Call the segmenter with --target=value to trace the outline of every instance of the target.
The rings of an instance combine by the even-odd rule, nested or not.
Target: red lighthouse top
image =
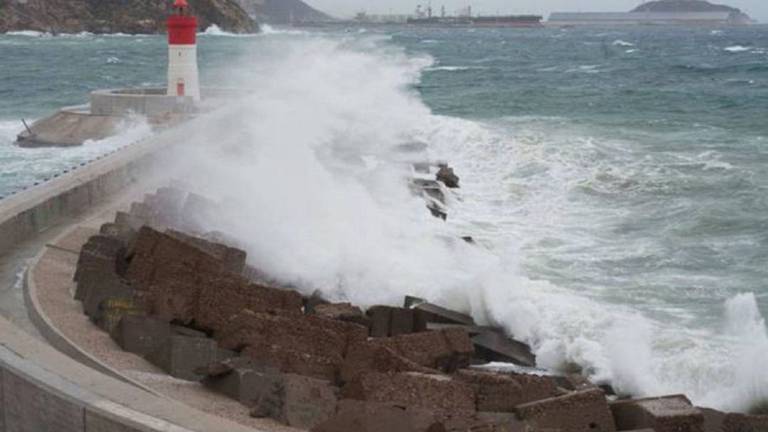
[[[187,0],[175,0],[173,6],[177,12],[168,17],[167,25],[168,29],[168,40],[170,45],[194,45],[196,41],[197,20],[194,16],[190,16],[185,14],[188,4]]]

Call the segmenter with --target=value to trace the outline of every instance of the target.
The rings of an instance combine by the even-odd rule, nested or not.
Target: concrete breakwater
[[[76,298],[83,302],[85,313],[127,352],[138,353],[176,378],[202,382],[205,387],[239,401],[252,417],[269,417],[296,428],[318,432],[387,431],[425,432],[446,431],[603,431],[712,432],[763,431],[768,427],[768,417],[728,414],[696,407],[683,395],[619,400],[609,397],[603,389],[576,375],[555,376],[520,372],[501,372],[477,366],[496,360],[532,367],[534,358],[523,344],[510,340],[498,329],[477,324],[470,316],[409,296],[403,306],[379,305],[364,311],[350,303],[328,303],[318,292],[308,296],[270,281],[260,270],[246,265],[246,255],[227,234],[208,232],[188,216],[197,212],[216,213],[216,203],[199,196],[164,187],[131,206],[130,213],[119,213],[83,246],[78,263]]]

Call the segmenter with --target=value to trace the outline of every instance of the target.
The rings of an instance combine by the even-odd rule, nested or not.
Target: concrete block
[[[135,215],[126,212],[118,211],[115,217],[114,223],[131,229],[137,232],[140,228],[148,223],[148,221]]]
[[[401,405],[432,410],[447,411],[475,411],[475,392],[472,386],[468,384],[444,375],[431,375],[412,372],[390,373],[381,373],[374,372],[360,375],[345,385],[342,389],[343,398],[383,403],[393,403]]]
[[[371,321],[370,334],[371,337],[388,337],[389,333],[390,319],[391,315],[390,308],[386,306],[374,306],[366,312]]]
[[[310,315],[315,313],[316,306],[323,304],[329,304],[330,302],[323,298],[322,292],[315,290],[311,296],[305,298],[303,303],[305,315],[306,314]],[[257,279],[261,277],[254,274],[247,278],[251,280]],[[250,273],[261,273],[256,269],[251,268]]]
[[[203,379],[203,384],[207,387],[238,401],[249,407],[260,405],[265,406],[273,404],[279,399],[282,386],[282,375],[273,371],[265,371],[249,365],[233,368],[230,372],[215,376],[209,375]]]
[[[764,415],[751,415],[731,413],[725,416],[722,427],[723,432],[764,432],[768,431],[768,416]]]
[[[166,344],[147,356],[148,360],[162,369],[172,376],[181,379],[192,381],[198,381],[201,377],[195,373],[196,369],[206,366],[218,360],[217,358],[218,352],[216,342],[211,339],[178,335],[172,335]]]
[[[74,278],[77,282],[83,274],[90,273],[114,273],[117,268],[119,260],[124,260],[126,251],[125,243],[118,238],[102,235],[97,235],[91,237],[83,246],[80,253]]]
[[[385,337],[413,333],[414,329],[414,312],[409,309],[386,306],[372,306],[366,313],[371,321],[370,337]]]
[[[112,333],[112,337],[123,350],[129,352],[144,356],[156,351],[166,344],[170,338],[171,334],[171,327],[169,323],[152,317],[135,315],[127,315],[122,317]]]
[[[313,307],[313,313],[319,317],[355,323],[369,328],[371,324],[371,320],[365,315],[359,307],[354,306],[349,303],[339,303],[331,304],[327,303],[325,304],[318,304]]]
[[[626,430],[646,428],[651,428],[658,432],[703,432],[704,414],[697,408],[691,405],[690,401],[683,395],[672,395],[670,396],[611,402],[610,407],[619,430]]]
[[[339,390],[327,381],[291,374],[284,374],[282,382],[282,402],[280,411],[278,416],[271,416],[290,426],[302,429],[309,429],[329,419],[335,414]],[[253,409],[259,412],[261,407],[257,406]]]
[[[535,366],[536,360],[528,345],[514,340],[497,331],[486,331],[471,338],[478,357],[486,361],[510,362],[519,365],[531,367]]]
[[[563,396],[545,399],[517,406],[516,410],[518,417],[534,427],[558,429],[563,432],[616,432],[616,427],[604,393],[600,390],[594,389],[576,392]]]
[[[220,261],[224,270],[237,274],[242,274],[245,268],[247,255],[245,251],[223,244],[210,241],[203,238],[186,234],[179,231],[169,229],[165,231],[168,235],[195,247],[207,253]]]
[[[5,422],[5,431],[12,432],[36,432],[45,431],[68,432],[84,432],[84,408],[72,401],[45,390],[4,368],[2,372],[2,380]]]
[[[466,369],[457,372],[455,378],[473,386],[477,394],[477,411],[494,412],[514,412],[516,406],[539,400],[558,396],[559,394],[555,381],[550,377],[520,374],[504,374]]]
[[[423,302],[412,307],[415,313],[415,331],[426,331],[428,323],[457,324],[468,326],[475,326],[474,320],[471,316],[432,304],[431,303]]]
[[[115,223],[105,223],[100,228],[99,234],[105,236],[117,239],[125,245],[131,245],[135,239],[136,231],[128,226]],[[127,267],[127,264],[123,267]],[[120,273],[119,269],[117,273]]]
[[[369,341],[365,341],[352,346],[348,351],[340,372],[340,378],[342,382],[349,382],[362,374],[370,372],[379,372],[383,373],[394,372],[417,372],[438,374],[439,371],[422,366],[398,354],[390,347]]]
[[[146,317],[146,311],[143,306],[132,298],[126,297],[115,297],[103,299],[99,307],[100,313],[98,317],[92,319],[97,325],[109,334],[113,334],[119,323],[125,316],[131,316]]]
[[[83,297],[83,306],[85,314],[95,321],[100,320],[102,313],[102,302],[107,299],[113,298],[132,299],[134,294],[130,285],[123,279],[115,274],[109,274],[106,273],[98,275],[90,274],[82,279],[78,284],[77,293]]]
[[[339,402],[337,413],[326,421],[312,428],[312,432],[437,432],[443,430],[441,424],[436,418],[435,414],[423,409],[389,403],[372,403],[349,399],[344,399]]]
[[[236,274],[218,274],[212,273],[208,275],[199,275],[204,288],[200,291],[194,315],[196,325],[212,332],[218,337],[222,335],[230,318],[244,310],[249,310],[253,312],[274,312],[283,315],[302,315],[302,309],[303,299],[297,291],[284,290],[248,283],[246,279]]]

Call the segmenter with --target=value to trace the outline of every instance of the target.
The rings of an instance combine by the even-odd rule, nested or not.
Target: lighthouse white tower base
[[[197,61],[197,49],[196,45],[169,45],[168,86],[168,95],[173,96],[191,96],[196,102],[200,100],[199,75]]]

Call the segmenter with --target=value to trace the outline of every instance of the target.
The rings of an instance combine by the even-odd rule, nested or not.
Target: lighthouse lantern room
[[[169,17],[167,22],[169,49],[168,81],[167,94],[171,96],[188,96],[193,98],[197,103],[200,99],[199,76],[198,72],[196,42],[197,20],[194,16],[189,15],[187,0],[175,0],[173,6],[173,12]]]

